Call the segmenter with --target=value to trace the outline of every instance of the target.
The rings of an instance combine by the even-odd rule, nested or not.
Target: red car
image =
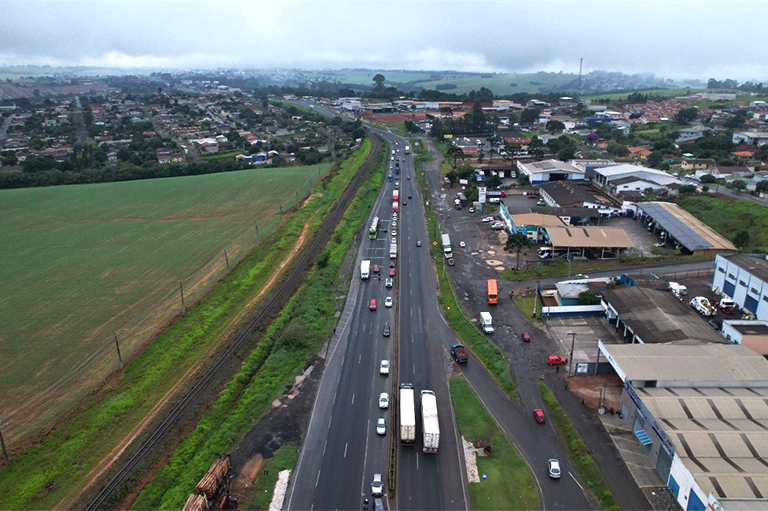
[[[379,269],[378,265],[374,265],[373,268],[373,273],[379,273]]]
[[[370,303],[369,308],[371,311],[375,311],[377,308],[377,304],[375,299],[371,299]]]
[[[395,270],[393,267],[391,270],[390,268],[389,275],[390,277],[394,277],[395,275]]]
[[[547,364],[550,365],[562,365],[566,364],[567,360],[565,358],[558,356],[549,356],[547,360]]]
[[[407,176],[407,180],[410,180],[411,179],[410,176]]]
[[[522,340],[526,342],[530,342],[531,340],[530,334],[526,332],[522,332],[521,336]]]
[[[542,424],[546,422],[546,418],[545,417],[542,409],[534,409],[533,412],[534,417],[537,423]]]

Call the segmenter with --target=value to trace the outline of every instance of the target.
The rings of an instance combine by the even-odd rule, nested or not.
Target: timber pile
[[[225,480],[229,473],[230,465],[230,458],[227,456],[216,460],[203,478],[201,479],[196,488],[199,495],[203,495],[212,500],[222,487]]]
[[[206,497],[202,495],[191,494],[183,507],[182,511],[209,511],[208,503]]]

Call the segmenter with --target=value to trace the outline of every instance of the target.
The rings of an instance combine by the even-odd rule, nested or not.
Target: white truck
[[[405,147],[405,154],[409,154],[410,152],[410,147],[411,146],[407,145]]]
[[[435,453],[438,451],[440,436],[436,397],[434,392],[430,390],[421,390],[421,397],[422,424],[423,430],[423,453]]]
[[[479,319],[481,327],[486,334],[492,334],[494,331],[491,314],[488,312],[480,312],[480,317]]]
[[[370,260],[363,260],[361,263],[361,280],[368,280],[370,276],[370,267],[371,263]]]
[[[678,297],[689,294],[686,286],[675,282],[669,282],[668,287],[673,293],[673,294]]]
[[[453,258],[451,245],[450,238],[449,234],[442,234],[441,239],[442,237],[442,246],[445,258],[449,259]]]
[[[391,243],[390,247],[389,256],[391,260],[393,260],[397,258],[397,244],[395,243]]]
[[[409,383],[401,383],[400,388],[399,402],[400,404],[400,443],[410,445],[415,443],[416,428],[415,419],[415,395],[414,386]]]
[[[707,317],[715,315],[717,311],[713,305],[709,301],[706,297],[701,296],[697,296],[692,299],[689,304],[692,307],[703,316]]]

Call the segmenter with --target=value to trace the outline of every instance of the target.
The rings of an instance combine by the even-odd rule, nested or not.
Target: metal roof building
[[[639,218],[643,220],[654,232],[661,230],[665,231],[670,239],[676,242],[687,251],[696,255],[729,251],[735,251],[736,247],[728,240],[719,234],[710,227],[676,204],[663,202],[638,203]]]

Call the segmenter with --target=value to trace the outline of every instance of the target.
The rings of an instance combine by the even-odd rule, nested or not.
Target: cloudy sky
[[[566,2],[544,1],[441,2],[421,1],[294,2],[280,1],[138,2],[130,1],[59,2],[0,1],[0,65],[29,64],[160,67],[299,67],[308,69],[358,67],[386,69],[492,71],[553,71],[578,72],[579,58],[584,57],[585,72],[596,69],[630,72],[650,72],[668,78],[727,78],[768,80],[768,28],[768,1],[607,1],[570,0]]]

